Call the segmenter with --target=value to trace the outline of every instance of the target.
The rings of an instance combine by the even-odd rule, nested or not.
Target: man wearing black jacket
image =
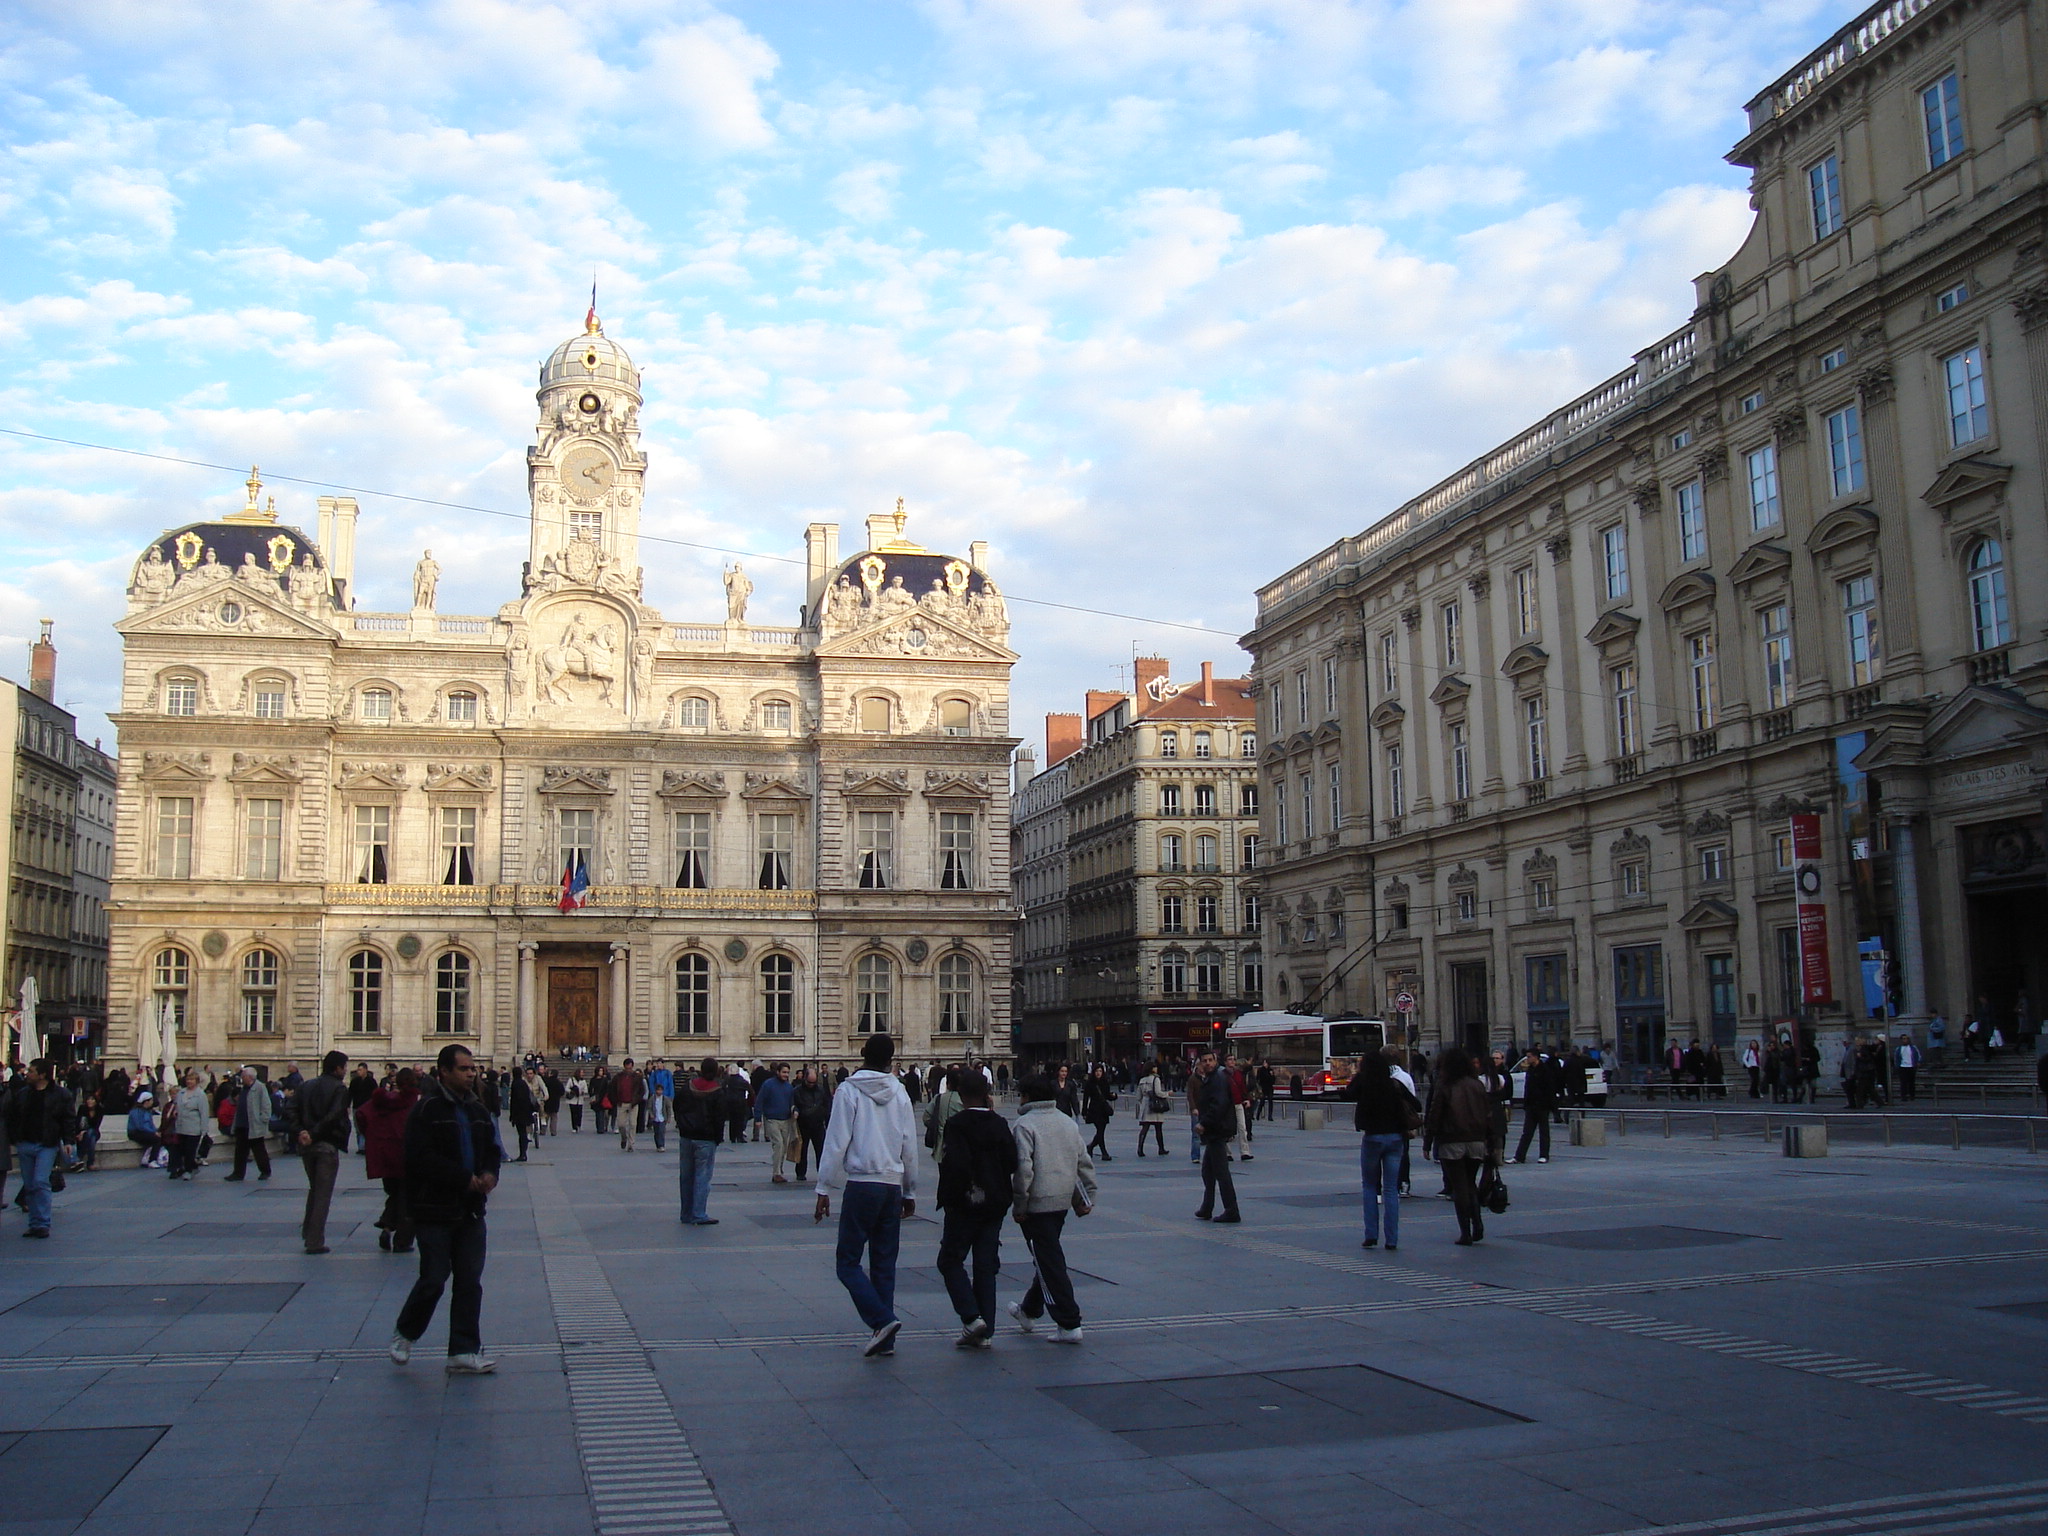
[[[1202,1142],[1203,1204],[1196,1214],[1201,1219],[1227,1223],[1241,1222],[1230,1166],[1230,1145],[1239,1132],[1237,1111],[1226,1072],[1219,1069],[1214,1052],[1208,1052],[1201,1057],[1199,1087],[1191,1082],[1190,1097],[1198,1106],[1197,1126]],[[1219,1192],[1223,1208],[1220,1215],[1212,1215]]]
[[[25,1082],[18,1082],[6,1096],[5,1109],[7,1133],[21,1171],[23,1198],[29,1224],[22,1235],[28,1238],[49,1239],[53,1216],[50,1177],[63,1145],[77,1139],[77,1122],[72,1094],[54,1079],[49,1061],[39,1057],[28,1064]]]
[[[290,1144],[300,1156],[308,1178],[308,1188],[302,1223],[302,1238],[307,1255],[326,1254],[325,1228],[340,1159],[346,1140],[354,1104],[350,1087],[343,1076],[349,1057],[335,1049],[324,1056],[321,1075],[304,1085],[288,1103],[287,1119]]]
[[[404,1146],[408,1197],[417,1232],[421,1272],[399,1316],[389,1352],[394,1362],[403,1366],[431,1320],[451,1275],[454,1282],[446,1368],[449,1374],[488,1374],[497,1362],[481,1352],[480,1319],[487,1240],[484,1209],[500,1173],[500,1154],[493,1120],[475,1094],[477,1068],[470,1050],[452,1043],[441,1048],[434,1077],[407,1121]]]
[[[1525,1164],[1532,1137],[1539,1137],[1539,1162],[1548,1163],[1551,1147],[1551,1117],[1557,1101],[1562,1074],[1555,1058],[1548,1053],[1532,1050],[1519,1065],[1524,1075],[1522,1129],[1514,1161]]]
[[[937,1201],[945,1219],[936,1263],[964,1329],[955,1344],[962,1349],[989,1349],[995,1326],[1000,1234],[1011,1204],[1012,1177],[1019,1166],[1016,1143],[1008,1121],[993,1111],[987,1078],[979,1070],[969,1069],[952,1073],[949,1084],[960,1097],[961,1108],[946,1121],[940,1146]],[[971,1252],[974,1265],[971,1285],[964,1260]]]

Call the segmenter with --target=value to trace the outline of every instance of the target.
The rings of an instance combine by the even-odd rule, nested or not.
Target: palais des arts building
[[[2048,761],[2048,536],[2042,489],[2048,438],[2048,4],[1894,0],[1865,12],[1747,105],[1748,130],[1728,158],[1752,171],[1753,231],[1725,267],[1698,278],[1694,316],[1605,383],[1389,515],[1262,587],[1251,649],[1262,708],[1268,1005],[1389,1013],[1405,992],[1422,1041],[1609,1040],[1640,1068],[1672,1037],[1724,1046],[1794,1023],[1829,1037],[1888,1007],[1916,1029],[1938,1010],[1956,1026],[1978,1002],[2008,1030],[2048,996],[2048,866],[2042,820]],[[1802,956],[1792,825],[1806,813],[1820,818],[1808,899],[1826,918]],[[1347,942],[1331,938],[1331,903],[1347,913]]]
[[[181,1060],[304,1062],[335,1045],[368,1060],[420,1060],[453,1039],[496,1061],[576,1046],[619,1055],[851,1060],[866,1032],[889,1030],[912,1059],[1009,1051],[1008,682],[1006,610],[977,543],[962,560],[908,540],[902,510],[868,518],[866,548],[841,559],[837,524],[807,528],[808,600],[796,626],[764,627],[746,615],[752,585],[737,567],[727,573],[723,621],[672,623],[642,600],[640,375],[593,314],[542,366],[529,474],[532,544],[516,596],[491,615],[438,613],[436,565],[422,557],[409,612],[361,613],[352,604],[356,503],[321,497],[317,541],[260,507],[255,475],[242,513],[165,532],[137,561],[126,619],[111,961],[114,1055],[130,1054],[143,1018],[173,1018]],[[566,874],[586,904],[560,911]]]

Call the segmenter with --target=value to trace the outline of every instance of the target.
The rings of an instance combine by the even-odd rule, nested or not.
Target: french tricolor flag
[[[589,883],[586,865],[581,854],[566,862],[561,883],[561,893],[558,905],[561,912],[566,913],[584,908],[587,904]]]

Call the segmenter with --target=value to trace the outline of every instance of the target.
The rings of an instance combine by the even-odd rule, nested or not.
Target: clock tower
[[[628,353],[605,335],[593,304],[581,333],[558,346],[542,366],[537,394],[539,417],[535,444],[528,453],[531,530],[527,582],[530,587],[546,566],[561,566],[571,545],[580,539],[592,542],[607,558],[604,565],[624,572],[638,591],[638,528],[646,462],[638,447],[639,373]]]

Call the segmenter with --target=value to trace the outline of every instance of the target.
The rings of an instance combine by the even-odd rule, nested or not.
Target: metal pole
[[[1951,1116],[1952,1150],[1962,1150],[1962,1141],[1959,1116]]]

